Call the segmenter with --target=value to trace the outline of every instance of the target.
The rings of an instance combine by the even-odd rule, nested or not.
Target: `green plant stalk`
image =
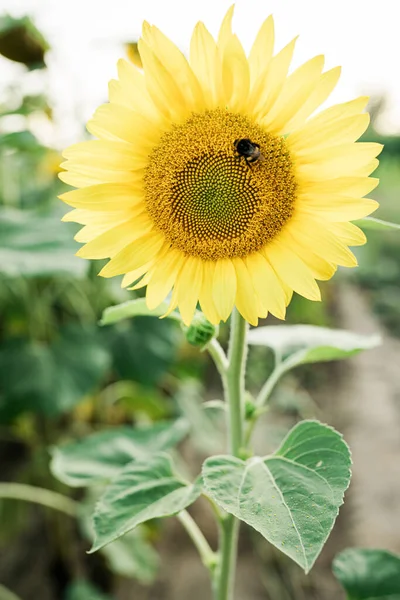
[[[198,551],[203,564],[212,572],[214,570],[217,560],[216,554],[210,547],[206,539],[197,524],[188,512],[184,510],[177,515],[179,520],[186,530],[192,540]]]
[[[230,453],[236,457],[240,457],[243,443],[244,411],[245,372],[247,353],[246,337],[248,325],[235,308],[231,318],[231,328],[226,375],[223,379],[225,397],[228,407],[229,447]],[[221,519],[220,528],[220,561],[217,573],[215,592],[215,600],[232,600],[237,556],[237,547],[239,528],[239,521],[232,515],[226,515]]]
[[[63,495],[46,489],[19,483],[0,483],[0,498],[7,498],[17,500],[21,500],[38,504],[60,511],[72,517],[78,517],[78,503]]]

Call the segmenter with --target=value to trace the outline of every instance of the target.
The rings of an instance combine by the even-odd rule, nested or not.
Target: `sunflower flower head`
[[[145,287],[148,307],[154,309],[172,292],[169,311],[178,308],[186,325],[190,325],[198,302],[207,320],[215,325],[229,317],[234,305],[251,325],[270,313],[282,319],[294,291],[313,301],[321,299],[317,280],[330,280],[338,265],[352,267],[358,263],[348,246],[365,244],[364,233],[350,221],[366,216],[377,208],[376,201],[364,198],[379,182],[369,176],[378,165],[379,143],[355,143],[369,125],[369,115],[363,112],[368,99],[363,97],[314,113],[333,91],[341,72],[339,67],[324,72],[324,57],[316,56],[289,74],[296,39],[274,55],[274,26],[272,16],[264,22],[247,57],[232,27],[233,6],[226,14],[216,42],[201,22],[195,27],[191,41],[189,60],[155,27],[144,22],[142,37],[138,44],[143,70],[124,60],[118,62],[118,79],[109,83],[109,103],[98,108],[87,128],[97,139],[77,144],[64,151],[62,180],[78,189],[62,194],[61,199],[74,208],[63,219],[84,225],[75,239],[84,244],[77,254],[88,259],[110,258],[100,274],[106,278],[124,274],[122,286]]]

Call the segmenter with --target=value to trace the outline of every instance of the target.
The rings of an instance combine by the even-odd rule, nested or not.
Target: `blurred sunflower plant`
[[[294,292],[316,302],[321,299],[317,280],[329,280],[339,266],[354,267],[358,262],[349,247],[365,244],[365,233],[351,221],[364,218],[377,208],[377,201],[364,197],[376,187],[378,180],[369,176],[377,168],[381,144],[356,142],[369,125],[365,96],[316,112],[334,90],[340,75],[340,67],[324,71],[324,56],[316,56],[289,74],[296,38],[274,55],[274,23],[271,16],[263,23],[248,56],[232,29],[233,6],[226,14],[216,41],[201,22],[194,27],[188,60],[158,28],[145,22],[138,47],[142,68],[124,59],[118,62],[118,79],[109,83],[109,102],[97,109],[87,128],[96,139],[73,145],[64,151],[61,179],[77,189],[64,193],[60,198],[74,209],[63,218],[83,225],[75,239],[83,244],[77,255],[87,259],[109,259],[99,274],[105,277],[123,276],[122,285],[131,289],[145,288],[145,297],[106,310],[104,324],[140,314],[169,317],[181,322],[191,343],[209,351],[221,376],[226,401],[228,453],[206,458],[201,474],[193,483],[181,475],[164,446],[147,440],[147,454],[132,447],[124,464],[106,474],[107,487],[94,513],[95,551],[150,519],[178,515],[210,572],[215,600],[232,599],[239,523],[244,521],[309,572],[332,529],[350,479],[350,452],[339,432],[317,421],[302,421],[293,428],[272,455],[254,457],[251,443],[252,427],[262,412],[278,379],[298,364],[340,359],[377,344],[376,339],[315,327],[267,326],[247,331],[270,314],[282,320]],[[276,365],[256,399],[245,393],[247,344],[262,344],[274,350]],[[219,548],[214,552],[187,508],[202,494],[213,504],[219,528]],[[227,354],[217,340],[219,324],[230,319],[231,334]],[[71,475],[57,462],[55,473],[71,484]]]

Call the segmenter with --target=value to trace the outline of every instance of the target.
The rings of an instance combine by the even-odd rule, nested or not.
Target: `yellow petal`
[[[309,134],[314,130],[318,131],[320,127],[326,126],[330,123],[361,113],[368,103],[369,98],[366,96],[362,96],[348,102],[337,104],[320,112],[304,124],[304,126],[297,129],[291,135],[291,141],[293,145],[297,140],[302,140],[305,132]]]
[[[225,52],[226,48],[229,43],[232,36],[232,22],[234,11],[235,6],[233,3],[230,7],[225,15],[220,28],[218,38],[218,48],[222,54]]]
[[[127,184],[136,182],[142,175],[142,171],[119,171],[102,169],[92,165],[81,162],[76,162],[66,161],[62,164],[68,171],[59,173],[60,180],[67,184],[77,188],[81,188],[102,183],[125,183]]]
[[[364,233],[359,227],[352,223],[329,223],[329,229],[333,234],[338,236],[345,244],[352,246],[364,245],[367,241],[366,237]]]
[[[293,54],[295,45],[297,38],[294,38],[291,42],[280,51],[277,55],[272,58],[266,71],[262,74],[254,85],[249,96],[248,105],[248,111],[256,117],[262,117],[266,115],[275,102],[282,89],[285,82]]]
[[[329,280],[335,273],[337,269],[336,264],[330,262],[321,256],[314,252],[313,243],[305,244],[300,236],[296,232],[287,233],[285,237],[285,245],[292,251],[300,257],[310,270],[315,278],[321,280]]]
[[[216,261],[213,285],[213,300],[218,314],[221,320],[226,321],[231,313],[234,305],[236,293],[236,275],[231,259],[225,259]]]
[[[120,171],[131,171],[135,165],[135,159],[138,153],[135,153],[134,146],[128,143],[105,140],[91,140],[72,145],[63,151],[63,156],[69,160],[73,164],[79,164],[84,163],[91,168],[95,174],[97,170],[101,171],[105,169]],[[68,168],[68,162],[65,167]]]
[[[320,291],[311,271],[297,255],[285,246],[283,235],[281,239],[269,243],[263,250],[264,256],[268,259],[276,274],[290,287],[299,294],[311,300],[317,301],[321,299]]]
[[[135,145],[135,154],[141,156],[146,156],[151,149],[159,140],[162,131],[159,125],[152,123],[141,114],[128,109],[124,106],[109,103],[101,106],[96,110],[92,119],[88,122],[87,127],[88,131],[93,135],[102,139],[113,141],[121,140]]]
[[[85,225],[109,225],[111,227],[121,222],[126,221],[138,215],[143,211],[145,207],[139,205],[130,209],[117,211],[107,212],[92,211],[85,209],[75,209],[63,216],[61,220],[65,222],[73,222]]]
[[[278,279],[275,273],[266,258],[257,252],[247,256],[245,261],[249,271],[253,284],[255,290],[261,301],[262,305],[266,306],[267,310],[279,319],[284,319],[286,310],[285,295]]]
[[[162,257],[158,260],[153,270],[151,279],[147,287],[146,295],[147,305],[151,311],[155,308],[164,300],[171,290],[183,265],[185,258],[183,254],[177,250],[171,249]]]
[[[190,63],[195,74],[203,90],[205,100],[207,108],[214,108],[218,103],[220,97],[222,84],[221,75],[221,66],[217,46],[211,35],[201,22],[196,25],[191,39],[190,52]]]
[[[90,242],[98,236],[122,223],[129,221],[135,216],[135,213],[131,211],[117,211],[113,213],[102,213],[77,209],[76,213],[82,212],[87,214],[83,216],[78,215],[69,219],[85,225],[76,235],[74,239],[79,242],[84,243]],[[96,216],[102,217],[97,220]]]
[[[63,171],[58,174],[59,179],[66,184],[74,187],[79,188],[91,185],[98,183],[103,182],[102,178],[100,182],[97,178],[93,177],[76,172]]]
[[[143,194],[139,185],[115,184],[104,183],[75,190],[60,195],[59,198],[66,203],[76,208],[88,209],[94,211],[112,211],[129,210],[143,203]]]
[[[178,48],[157,28],[153,26],[147,29],[144,38],[151,48],[159,60],[171,75],[178,86],[185,99],[186,104],[193,110],[202,110],[205,106],[203,94],[201,87],[186,58]]]
[[[273,105],[263,118],[260,114],[263,124],[272,133],[281,134],[287,131],[287,124],[297,113],[308,99],[321,75],[324,64],[324,56],[320,55],[315,57],[299,67],[288,77],[284,84],[281,92]]]
[[[292,222],[293,227],[290,228],[290,235],[302,245],[331,263],[343,266],[350,267],[357,266],[357,261],[354,255],[344,242],[336,235],[331,232],[331,223],[325,223],[316,219],[309,218],[300,220],[295,218]]]
[[[217,325],[221,319],[216,310],[212,295],[215,265],[214,261],[204,261],[203,266],[203,275],[202,286],[200,291],[199,300],[202,311],[206,317],[212,324]]]
[[[154,259],[131,271],[130,271],[124,275],[121,285],[123,288],[127,287],[136,281],[154,265],[155,261]]]
[[[364,177],[370,175],[379,165],[379,160],[377,159],[373,159],[367,163],[366,164],[355,169],[352,175],[359,177]]]
[[[287,138],[287,143],[290,149],[294,151],[301,161],[305,161],[317,151],[340,144],[342,145],[354,142],[365,132],[369,124],[370,118],[368,113],[363,113],[335,121],[316,128],[314,126],[309,129],[305,128],[303,138],[292,144],[290,134]]]
[[[152,274],[152,270],[150,269],[149,269],[138,282],[134,285],[128,288],[130,290],[135,290],[140,289],[148,285],[149,282]]]
[[[258,79],[264,73],[268,67],[273,54],[274,44],[274,22],[271,14],[263,23],[258,33],[249,55],[249,62],[251,81],[252,86]]]
[[[100,271],[100,275],[104,277],[111,277],[132,271],[153,259],[160,250],[164,242],[164,236],[158,232],[152,231],[130,244],[123,249],[114,257],[110,260],[104,268]]]
[[[310,181],[301,183],[300,195],[304,194],[313,199],[318,199],[321,195],[330,194],[339,194],[355,198],[360,198],[371,192],[379,184],[379,179],[375,178],[361,177],[341,177],[333,179],[328,179],[321,182]]]
[[[236,35],[233,35],[227,44],[223,55],[222,64],[222,79],[224,91],[224,103],[230,110],[240,110],[246,107],[246,103],[249,91],[250,83],[250,77],[247,59],[243,49]]]
[[[176,287],[178,295],[178,303],[180,314],[185,325],[189,326],[193,318],[202,285],[203,272],[202,261],[196,257],[186,257],[181,270],[177,278]]]
[[[138,45],[145,73],[147,89],[154,103],[162,113],[163,115],[176,121],[182,121],[191,112],[185,101],[185,96],[171,73],[166,68],[146,42],[140,38]]]
[[[377,209],[380,205],[375,200],[369,199],[355,199],[351,197],[340,196],[336,194],[327,194],[318,198],[314,197],[301,196],[298,200],[298,205],[297,210],[303,215],[312,215],[331,221],[341,222],[355,220],[367,216]]]
[[[370,164],[371,160],[382,151],[383,145],[370,142],[361,143],[345,144],[321,150],[307,156],[307,162],[303,162],[302,157],[295,156],[296,170],[297,175],[303,178],[309,178],[312,180],[320,180],[337,176],[352,175],[359,170]]]
[[[234,258],[232,262],[235,269],[237,281],[237,285],[235,303],[238,310],[245,320],[255,327],[258,323],[259,309],[257,302],[257,299],[251,278],[247,268],[243,260],[239,258]],[[262,316],[266,317],[266,313]]]
[[[173,290],[169,306],[167,310],[160,318],[161,319],[168,317],[177,307],[178,305],[178,291],[176,287],[176,285],[173,289]]]
[[[82,258],[93,259],[112,258],[124,248],[137,239],[151,231],[153,224],[148,215],[146,213],[111,228],[83,246],[76,254]]]
[[[301,127],[313,112],[329,97],[336,85],[340,77],[341,71],[341,67],[336,67],[322,74],[310,95],[302,107],[289,122],[285,126],[285,131],[293,131]]]
[[[131,62],[124,59],[120,59],[117,64],[118,75],[119,81],[113,81],[109,87],[109,96],[110,102],[115,102],[143,115],[151,121],[159,122],[161,119],[159,114],[155,107],[147,90],[144,73],[133,65]]]

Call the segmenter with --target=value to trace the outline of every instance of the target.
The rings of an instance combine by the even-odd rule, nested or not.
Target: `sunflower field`
[[[129,29],[117,9],[108,22],[100,6],[97,25],[90,25],[97,5],[72,2],[69,17],[48,4],[23,0],[0,5],[0,600],[394,600],[400,600],[400,210],[400,126],[391,116],[387,91],[366,87],[336,102],[335,90],[341,86],[341,69],[313,52],[296,59],[297,38],[280,38],[280,21],[296,21],[257,0],[254,10],[224,2],[213,10],[173,0],[168,14],[183,11],[167,20],[160,0],[143,3]],[[162,21],[175,23],[176,39],[162,31]],[[70,28],[82,9],[82,21],[75,41]],[[247,45],[242,39],[251,21],[255,32]],[[314,30],[329,26],[315,15]],[[361,53],[355,59],[361,70],[366,57]],[[185,44],[179,36],[190,20]],[[135,3],[117,0],[116,8]],[[309,14],[314,0],[304,0]]]

